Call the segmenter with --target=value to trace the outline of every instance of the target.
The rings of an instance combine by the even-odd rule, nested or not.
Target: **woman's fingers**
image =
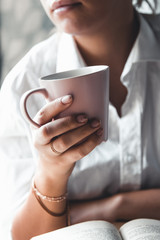
[[[96,131],[100,128],[100,121],[95,119],[89,123],[85,124],[85,125],[75,129],[71,130],[68,132],[60,136],[54,140],[53,139],[54,149],[58,152],[62,153],[64,152],[71,147],[78,143],[79,143],[85,139]]]
[[[87,118],[86,120],[85,115],[78,115],[77,117],[71,116],[56,120],[49,124],[51,128],[51,130],[50,131],[42,130],[40,129],[45,129],[47,124],[36,130],[34,136],[35,140],[34,145],[38,148],[43,149],[43,153],[44,152],[51,156],[49,157],[61,155],[69,149],[76,146],[76,145],[80,145],[85,141],[86,143],[87,138],[90,138],[90,134],[91,135],[96,132],[96,137],[98,138],[101,134],[102,130],[100,121],[95,119],[87,123]],[[57,132],[57,136],[58,137],[53,137],[53,133],[55,135]],[[63,135],[58,133],[63,132]],[[79,122],[76,122],[78,118]],[[95,141],[95,147],[97,143]],[[97,132],[98,128],[100,130]]]
[[[43,125],[49,122],[57,115],[61,112],[68,108],[72,103],[73,99],[71,95],[67,95],[60,98],[55,99],[54,101],[50,102],[43,107],[41,109],[36,115],[34,119],[38,124],[42,126]]]
[[[61,161],[65,161],[65,164],[72,164],[84,157],[92,151],[101,141],[101,137],[103,133],[103,129],[101,128],[99,128],[99,129],[88,137],[85,141],[80,144],[76,146],[71,147],[70,149],[63,154],[63,160]]]
[[[84,114],[79,114],[81,115],[73,116],[68,116],[63,118],[57,119],[42,126],[34,132],[34,139],[36,139],[37,144],[42,145],[44,145],[50,142],[52,138],[59,136],[73,129],[78,128],[83,125],[87,123],[88,119],[86,115]]]

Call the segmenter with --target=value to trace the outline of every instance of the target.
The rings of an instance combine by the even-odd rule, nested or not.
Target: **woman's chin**
[[[59,31],[67,33],[73,35],[78,35],[82,33],[83,31],[82,26],[79,25],[81,24],[74,24],[74,26],[72,21],[70,22],[69,20],[65,20],[64,22],[59,25],[57,23],[56,25]]]

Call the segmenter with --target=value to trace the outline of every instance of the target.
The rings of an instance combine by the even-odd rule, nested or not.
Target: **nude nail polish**
[[[64,104],[68,104],[72,102],[72,96],[71,95],[67,95],[63,97],[62,96],[61,102]]]

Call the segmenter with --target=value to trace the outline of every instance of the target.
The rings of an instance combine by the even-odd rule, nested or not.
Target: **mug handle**
[[[20,103],[20,108],[23,115],[26,121],[34,126],[39,128],[42,125],[40,125],[33,120],[30,116],[27,109],[27,101],[28,99],[32,94],[39,93],[43,95],[44,95],[45,98],[48,98],[48,93],[46,89],[44,88],[39,88],[35,89],[32,89],[24,93],[21,98]]]

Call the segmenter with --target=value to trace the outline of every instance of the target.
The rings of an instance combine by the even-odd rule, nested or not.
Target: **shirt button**
[[[135,159],[134,155],[130,154],[126,154],[126,156],[124,158],[125,163],[132,163],[136,160]]]

